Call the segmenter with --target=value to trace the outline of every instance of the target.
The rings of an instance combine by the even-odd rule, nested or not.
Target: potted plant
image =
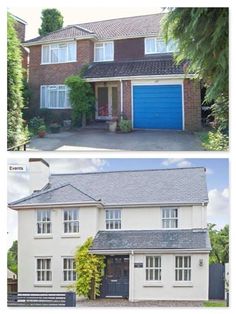
[[[117,117],[113,117],[112,119],[108,121],[108,127],[110,132],[116,132],[118,123],[118,119]]]
[[[45,124],[43,124],[39,126],[38,131],[38,136],[41,138],[45,137],[46,133],[46,128]]]
[[[119,125],[120,131],[123,133],[128,133],[132,131],[132,125],[131,120],[127,120],[124,119],[120,120]]]
[[[49,127],[52,134],[53,133],[59,133],[60,132],[60,128],[61,128],[60,124],[56,122],[52,123],[51,123]]]

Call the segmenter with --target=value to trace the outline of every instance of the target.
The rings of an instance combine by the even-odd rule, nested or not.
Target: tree
[[[220,131],[227,139],[228,131],[228,112],[229,108],[228,95],[228,90],[229,72],[228,65],[229,41],[228,8],[176,8],[170,10],[163,22],[162,28],[164,37],[168,42],[171,38],[178,43],[178,51],[175,55],[177,63],[184,62],[187,64],[186,73],[195,73],[195,78],[203,81],[206,87],[206,91],[205,102],[211,103],[214,102],[212,109],[216,124],[216,129]]]
[[[75,126],[78,122],[78,120],[82,118],[82,126],[83,128],[86,124],[86,120],[87,116],[93,112],[94,108],[95,99],[94,92],[90,83],[86,82],[80,75],[72,75],[65,80],[65,84],[69,87],[70,91],[69,92],[69,97],[72,107],[72,115],[73,123]]]
[[[11,247],[8,251],[7,258],[7,265],[8,269],[9,269],[16,274],[17,274],[18,270],[17,264],[18,248],[18,244],[17,240],[15,240],[12,245]]]
[[[215,228],[216,224],[208,224],[208,227],[209,233],[212,249],[210,253],[210,264],[216,263],[220,263],[224,264],[229,262],[229,225],[225,225],[223,229],[217,230]]]
[[[89,237],[81,247],[77,249],[75,256],[76,269],[77,277],[75,287],[76,292],[79,296],[83,296],[88,297],[91,299],[95,299],[96,297],[100,295],[100,287],[102,279],[104,269],[105,265],[104,260],[104,256],[96,255],[89,253],[89,248],[92,246],[93,238]]]
[[[54,8],[50,9],[46,9],[42,10],[41,16],[41,20],[42,20],[41,26],[38,31],[41,36],[57,30],[62,28],[63,26],[63,17],[60,12],[60,11]]]
[[[8,123],[8,148],[14,146],[19,145],[27,139],[27,130],[24,125],[24,122],[22,116],[22,112],[24,105],[22,92],[23,88],[23,79],[21,57],[20,43],[15,30],[14,25],[14,20],[10,14],[8,14],[7,43],[7,75],[8,89],[7,93],[8,101],[8,111],[7,115]]]

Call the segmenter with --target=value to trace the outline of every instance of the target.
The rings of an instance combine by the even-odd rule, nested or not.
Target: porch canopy
[[[132,251],[139,252],[148,252],[152,250],[161,250],[165,251],[170,250],[204,251],[209,252],[211,248],[209,237],[207,229],[192,229],[188,230],[180,229],[178,230],[138,230],[106,231],[99,231],[96,236],[90,249],[90,253],[102,254],[115,252],[120,253],[127,253]]]

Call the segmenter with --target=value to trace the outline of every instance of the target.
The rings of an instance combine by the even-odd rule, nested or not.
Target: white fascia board
[[[208,201],[204,201],[206,202],[188,203],[164,203],[137,203],[113,204],[104,204],[104,208],[119,207],[144,207],[142,206],[149,207],[157,207],[155,206],[162,207],[166,207],[170,206],[171,207],[175,206],[179,207],[194,206],[202,206],[202,204],[207,205],[208,203]]]
[[[77,41],[87,39],[95,39],[95,37],[90,35],[87,36],[79,37],[70,38],[60,39],[44,41],[31,42],[27,43],[23,43],[21,44],[25,47],[28,47],[40,45],[46,45],[58,43],[65,42]]]
[[[174,74],[172,75],[158,75],[132,76],[113,77],[94,78],[85,78],[85,81],[90,82],[109,81],[131,80],[148,80],[159,79],[157,80],[164,79],[181,79],[194,78],[194,74]]]
[[[34,209],[41,208],[39,209],[48,208],[61,208],[62,206],[65,207],[72,207],[76,206],[87,207],[95,206],[96,207],[103,208],[103,204],[100,202],[80,202],[82,203],[76,202],[64,202],[60,203],[51,203],[41,204],[39,203],[23,205],[13,205],[9,204],[8,207],[14,210],[29,209]]]
[[[90,250],[88,251],[92,254],[103,255],[113,255],[132,254],[148,254],[152,253],[159,254],[204,254],[209,254],[211,250],[207,249],[203,249],[199,248],[200,249],[131,249],[111,250]]]

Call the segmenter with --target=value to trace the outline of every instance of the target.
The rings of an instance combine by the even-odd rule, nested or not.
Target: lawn
[[[223,300],[211,300],[203,302],[203,306],[206,307],[226,307],[226,302]]]

